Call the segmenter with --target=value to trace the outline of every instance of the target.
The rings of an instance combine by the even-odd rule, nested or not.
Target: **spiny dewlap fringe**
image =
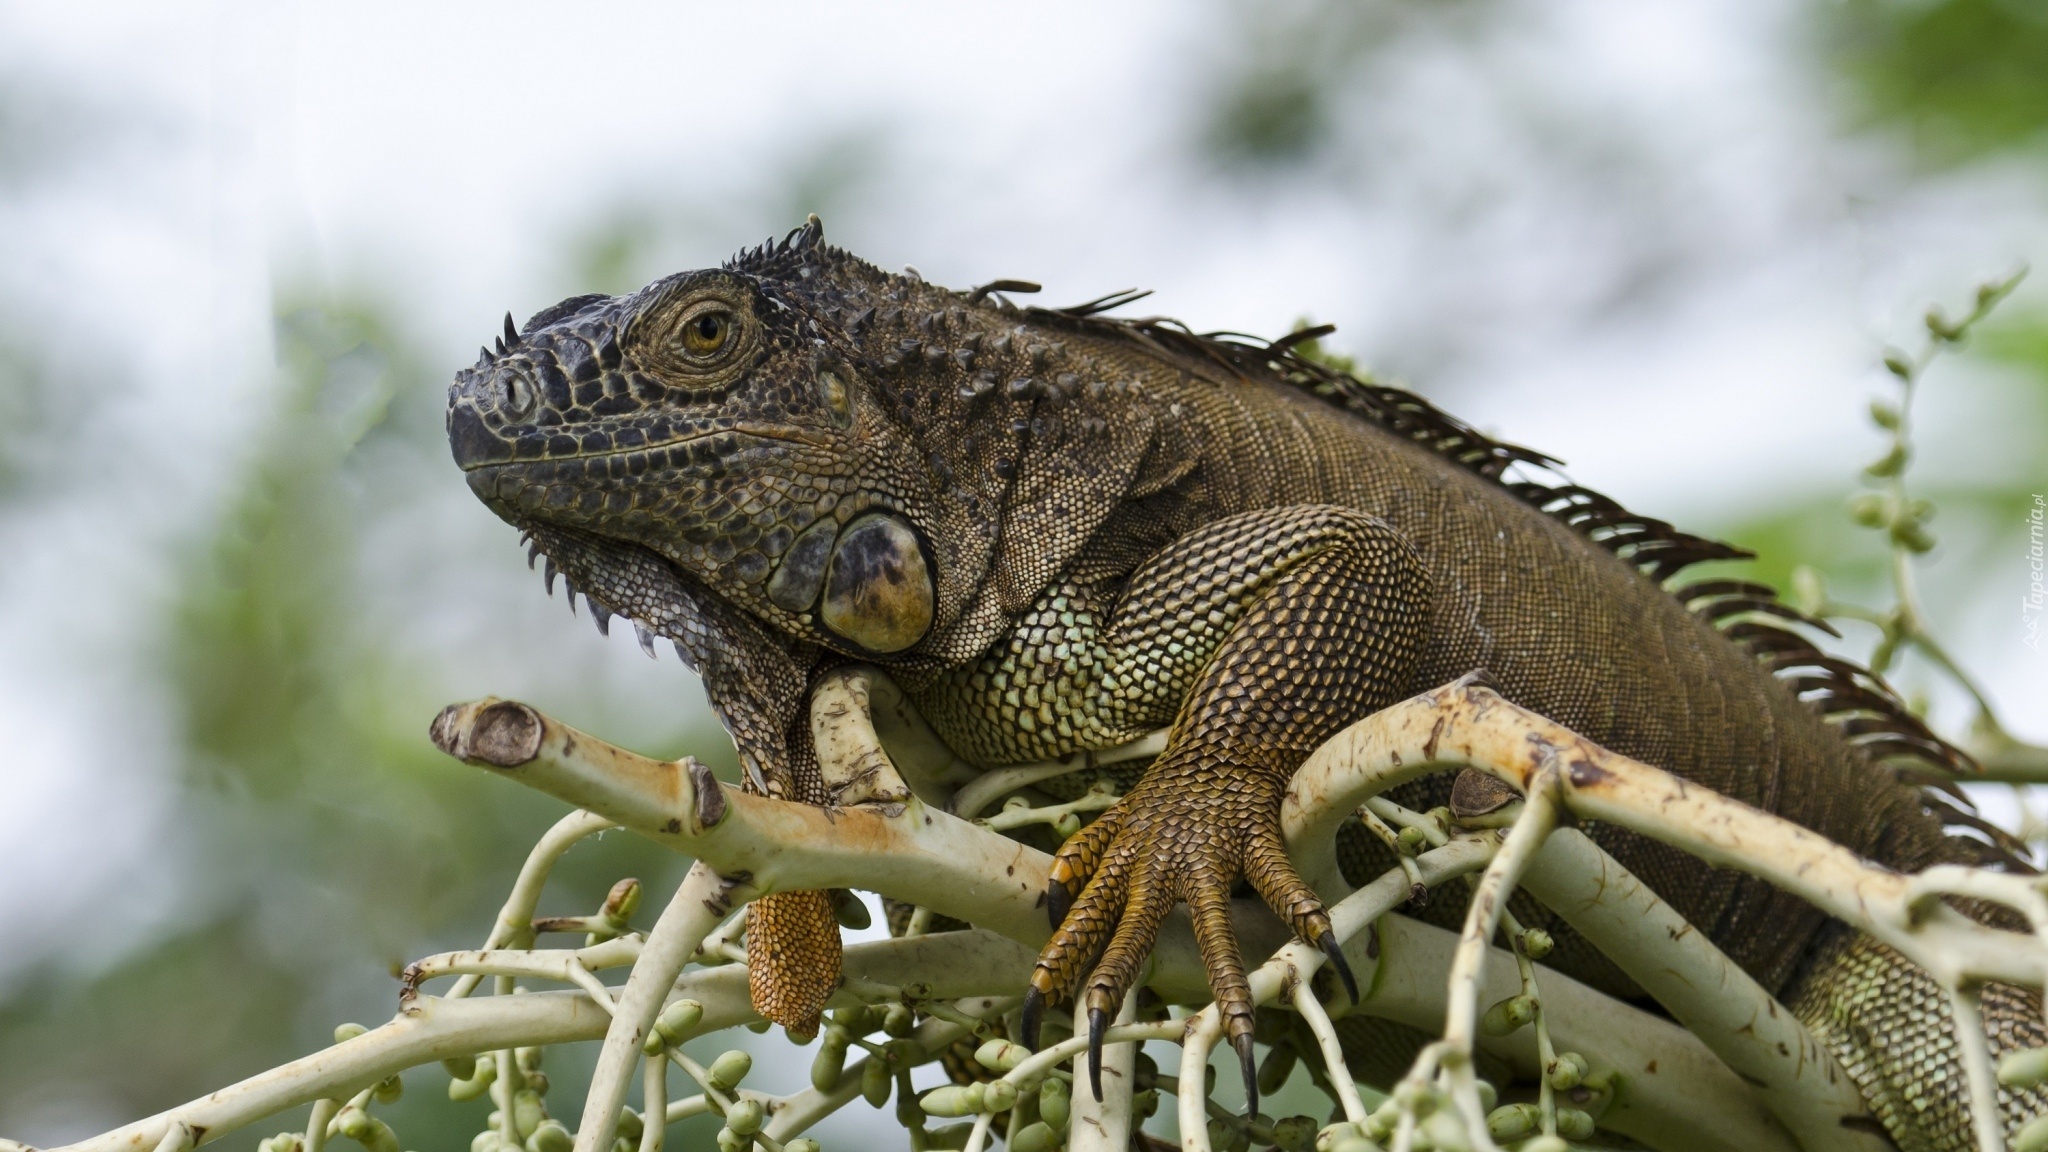
[[[818,1032],[823,1006],[840,981],[842,960],[839,928],[825,891],[798,891],[770,895],[755,902],[749,909],[747,944],[750,995],[753,1006],[765,1018],[784,1027],[793,1040],[806,1041]]]

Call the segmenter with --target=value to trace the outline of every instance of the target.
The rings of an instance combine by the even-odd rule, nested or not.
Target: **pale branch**
[[[611,1147],[619,1114],[644,1042],[673,985],[702,941],[735,907],[759,894],[744,882],[730,879],[700,861],[694,864],[649,934],[617,1003],[587,1092],[584,1113],[577,1132],[575,1152],[607,1152]]]
[[[1672,845],[1709,863],[1756,875],[1883,941],[1948,985],[1974,980],[1997,980],[2039,988],[2043,980],[2044,954],[2038,940],[1978,924],[1943,904],[1913,901],[1913,878],[1870,863],[1812,831],[1599,747],[1541,715],[1520,707],[1466,678],[1382,711],[1346,729],[1317,750],[1290,783],[1282,819],[1291,845],[1304,854],[1303,873],[1319,884],[1335,874],[1333,836],[1342,814],[1371,794],[1445,767],[1476,767],[1521,790],[1543,769],[1558,770],[1565,806],[1581,818],[1610,822]]]
[[[607,1036],[577,1145],[605,1152],[653,1015],[680,997],[703,1005],[693,1036],[754,1021],[741,964],[678,972],[742,899],[790,889],[855,886],[980,924],[978,929],[850,947],[835,1010],[858,1009],[884,993],[928,1006],[926,1059],[983,1015],[1007,1011],[1048,931],[1041,906],[1050,857],[942,811],[960,768],[883,675],[855,668],[836,680],[811,717],[833,787],[867,802],[823,808],[775,801],[720,786],[696,760],[651,761],[560,725],[523,705],[489,700],[444,711],[433,731],[443,749],[592,810],[559,823],[535,850],[485,949],[427,958],[411,982],[458,975],[457,989],[488,973],[509,993],[512,974],[570,982],[579,990],[468,1000],[413,996],[392,1023],[169,1112],[72,1146],[78,1152],[141,1152],[189,1137],[191,1146],[309,1101],[367,1100],[370,1087],[416,1064],[489,1052],[507,1077],[515,1050]],[[1873,919],[1954,988],[1981,978],[2040,986],[2044,953],[2032,939],[1982,928],[1948,911],[1938,894],[1963,891],[2023,907],[2041,927],[2046,906],[2023,881],[1960,869],[1911,881],[1866,865],[1809,833],[1597,748],[1558,726],[1462,682],[1388,709],[1332,739],[1297,774],[1283,814],[1292,853],[1326,895],[1345,954],[1369,990],[1357,1010],[1436,1032],[1445,1024],[1525,1077],[1543,1075],[1544,1056],[1530,1035],[1474,1036],[1468,1026],[1478,998],[1513,994],[1519,983],[1514,955],[1485,947],[1484,917],[1460,937],[1388,913],[1411,895],[1416,876],[1431,885],[1488,865],[1501,834],[1446,835],[1433,818],[1378,801],[1372,811],[1444,842],[1347,896],[1331,847],[1337,824],[1380,791],[1425,771],[1471,764],[1525,789],[1537,773],[1556,772],[1559,798],[1573,812],[1638,829],[1710,860],[1767,877],[1855,924]],[[1494,896],[1503,901],[1517,872],[1628,970],[1662,965],[1698,988],[1663,992],[1729,1059],[1725,1065],[1695,1035],[1543,968],[1532,973],[1556,1044],[1621,1075],[1601,1126],[1669,1152],[1795,1152],[1794,1131],[1810,1151],[1869,1147],[1841,1133],[1842,1081],[1819,1074],[1809,1083],[1730,1039],[1739,1005],[1783,1016],[1748,1044],[1787,1039],[1795,1052],[1820,1052],[1803,1031],[1702,938],[1576,833],[1529,834],[1540,851],[1507,853]],[[579,839],[616,824],[699,858],[645,943],[629,935],[581,950],[530,951],[533,901],[551,863]],[[1325,957],[1286,934],[1269,912],[1243,901],[1238,928],[1248,955],[1272,955],[1251,978],[1258,1003],[1290,997],[1323,1048],[1333,1086],[1351,1082],[1308,984]],[[1184,1043],[1180,1101],[1186,1147],[1206,1152],[1207,1089],[1199,1077],[1220,1031],[1213,1004],[1181,1023],[1116,1027],[1110,1041],[1171,1037]],[[1184,917],[1169,925],[1152,960],[1149,986],[1171,1003],[1208,1004],[1203,971]],[[779,1100],[740,1093],[766,1107],[763,1147],[770,1150],[853,1097],[846,1082]],[[623,989],[604,989],[593,971],[632,964]],[[1026,1063],[1080,1052],[1071,1039]],[[677,1109],[722,1107],[676,1100],[648,1122]],[[1451,997],[1442,974],[1457,969],[1461,992]],[[1765,1082],[1759,1095],[1729,1068]],[[889,1066],[900,1092],[908,1071]]]
[[[483,947],[487,950],[531,941],[533,916],[542,890],[556,863],[576,844],[589,837],[617,827],[616,823],[579,809],[563,817],[545,833],[528,855]],[[477,978],[469,978],[448,993],[452,999],[468,995],[476,986]]]
[[[690,845],[704,859],[724,869],[714,837],[736,826],[734,814],[751,815],[757,832],[746,845],[746,861],[774,855],[790,887],[861,886],[992,927],[1036,947],[1049,933],[1036,905],[1050,858],[929,809],[919,812],[919,797],[881,810],[834,809],[823,819],[821,809],[766,800],[720,789],[724,820]],[[697,803],[689,787],[709,777],[687,761],[672,765],[639,760],[528,711],[532,735],[518,746],[534,758],[512,769],[516,777],[572,800],[599,797],[618,814],[644,813],[639,831],[676,840],[680,835],[662,828],[670,820],[687,827]],[[1155,954],[1154,988],[1171,1001],[1204,1003],[1207,988],[1184,918],[1170,924]],[[956,893],[967,886],[985,890],[986,880],[976,875],[975,860],[1005,857],[1004,878],[997,902],[964,908]],[[1419,1016],[1434,1011],[1441,1022],[1441,987],[1419,991],[1409,1003],[1374,1006]],[[1669,1053],[1659,1067],[1695,1066],[1707,1078],[1733,1082],[1703,1051],[1698,1059],[1686,1060]],[[1256,947],[1259,935],[1278,943],[1276,923],[1259,908],[1246,927],[1264,927],[1250,942]],[[1651,1091],[1643,1101],[1649,1112],[1689,1112]],[[1329,805],[1330,829],[1359,804],[1360,797]],[[852,859],[866,874],[829,872],[819,863]],[[1697,1077],[1687,1084],[1658,1077],[1653,1086],[1675,1093],[1705,1082]],[[1571,1046],[1592,1055],[1604,1049],[1597,1033]],[[1711,1118],[1705,1113],[1685,1116],[1689,1136]],[[898,868],[887,858],[894,851],[912,859],[917,868]],[[473,714],[515,706],[488,703],[464,707]],[[859,732],[858,709],[835,719]],[[841,852],[837,837],[862,845],[859,852]],[[896,889],[874,880],[899,876],[905,883]],[[1666,1027],[1665,1044],[1680,1043],[1678,1030]],[[1401,878],[1395,903],[1407,898],[1407,882]],[[1533,1069],[1537,1064],[1532,1051],[1520,1064]],[[624,770],[608,775],[606,768],[624,761]],[[1297,854],[1309,848],[1290,836]],[[1638,1037],[1642,1029],[1615,1029]],[[1637,1129],[1648,1135],[1658,1130],[1646,1125]],[[1446,950],[1438,972],[1449,966]],[[1730,1084],[1738,1096],[1746,1090]]]
[[[1781,1004],[1635,876],[1577,829],[1562,829],[1552,833],[1523,877],[1522,887],[1565,920],[1758,1091],[1806,1152],[1889,1152],[1891,1142],[1873,1132],[1861,1093],[1830,1052]]]
[[[1560,811],[1556,768],[1547,767],[1530,776],[1526,801],[1497,854],[1483,873],[1470,902],[1451,970],[1447,1009],[1442,1045],[1460,1058],[1451,1061],[1439,1056],[1436,1062],[1447,1074],[1452,1100],[1464,1118],[1472,1142],[1479,1152],[1498,1152],[1487,1130],[1486,1111],[1479,1098],[1472,1062],[1478,1031],[1480,975],[1509,897],[1529,863],[1557,823]]]
[[[1131,1107],[1138,1049],[1137,1043],[1105,1043],[1102,1049],[1099,1082],[1088,1075],[1086,1056],[1078,1052],[1074,1058],[1075,1086],[1071,1111],[1068,1152],[1128,1152],[1132,1126]],[[1114,1025],[1129,1025],[1134,1021],[1139,997],[1135,990],[1125,996]],[[1077,999],[1074,1014],[1075,1038],[1085,1040],[1088,1028],[1086,999]]]

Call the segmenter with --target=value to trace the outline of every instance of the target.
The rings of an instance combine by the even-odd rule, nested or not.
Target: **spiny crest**
[[[1145,295],[1126,291],[1068,308],[1024,310],[1033,321],[1135,342],[1167,358],[1210,364],[1233,378],[1283,381],[1415,442],[1503,488],[1618,556],[1660,586],[1683,569],[1702,562],[1753,558],[1748,550],[1678,530],[1667,522],[1631,512],[1606,495],[1554,478],[1557,461],[1539,452],[1491,439],[1411,392],[1350,374],[1302,353],[1302,346],[1334,330],[1332,326],[1312,327],[1272,342],[1231,332],[1196,333],[1180,322],[1164,318],[1120,319],[1100,314]],[[1837,636],[1833,628],[1781,602],[1770,586],[1745,581],[1707,580],[1668,590],[1675,598],[1767,668],[1868,762],[1922,788],[1922,804],[1947,826],[1973,829],[1986,839],[1973,840],[1985,862],[2030,872],[2027,846],[1979,816],[1952,777],[1980,771],[1973,758],[1934,734],[1878,674],[1855,663],[1826,655],[1792,627],[1800,624]]]
[[[797,281],[809,280],[827,271],[840,274],[851,272],[864,278],[888,276],[886,272],[848,252],[825,243],[822,220],[812,213],[803,225],[791,230],[779,242],[771,239],[754,248],[743,250],[726,262],[725,269],[767,278]]]

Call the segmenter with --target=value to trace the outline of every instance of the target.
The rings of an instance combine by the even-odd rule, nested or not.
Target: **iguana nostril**
[[[504,412],[513,419],[523,419],[533,410],[536,392],[533,386],[520,372],[512,371],[503,374],[498,381],[499,394],[497,399]]]
[[[827,628],[864,649],[881,654],[908,649],[924,636],[933,619],[935,594],[929,567],[915,533],[903,521],[884,514],[872,514],[856,519],[841,533],[826,576],[820,617]]]

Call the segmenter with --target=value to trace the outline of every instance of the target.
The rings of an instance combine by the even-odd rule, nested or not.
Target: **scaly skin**
[[[734,737],[752,790],[822,803],[803,707],[810,682],[854,659],[887,666],[954,749],[989,768],[1106,747],[1170,723],[1168,747],[1125,798],[1061,849],[1048,899],[1058,928],[1031,978],[1027,1017],[1049,1000],[1080,996],[1098,1022],[1115,1014],[1168,910],[1186,902],[1229,1033],[1249,1064],[1253,1015],[1225,905],[1243,878],[1306,939],[1330,945],[1325,909],[1290,866],[1278,836],[1279,796],[1306,754],[1332,733],[1392,701],[1482,667],[1500,693],[1606,746],[1793,820],[1896,868],[1980,859],[1983,845],[1946,836],[1936,813],[1876,759],[1956,760],[1868,673],[1822,657],[1769,619],[1790,614],[1762,589],[1721,581],[1667,595],[1659,581],[1691,561],[1740,554],[1628,513],[1593,493],[1503,477],[1542,457],[1487,440],[1407,394],[1350,378],[1276,347],[1197,338],[1169,325],[1038,310],[888,274],[823,244],[816,222],[721,269],[678,274],[625,297],[579,297],[540,314],[457,377],[449,402],[450,442],[473,490],[566,574],[602,621],[617,613],[676,643]],[[1970,1141],[1942,1007],[1898,960],[1771,887],[1606,826],[1590,833],[1826,1037],[1902,1149],[1962,1150]],[[827,900],[794,892],[757,904],[748,935],[756,1006],[798,1035],[811,1030],[835,978],[837,937]],[[1553,965],[1626,995],[1628,981],[1545,911],[1520,902],[1516,914],[1558,937]],[[1999,993],[1985,1005],[1996,1048],[2043,1043],[2035,996]],[[1376,844],[1347,844],[1354,868],[1385,866]],[[2006,1101],[2009,1124],[2041,1108],[2032,1093]],[[1440,803],[1450,782],[1423,781],[1407,799]]]

